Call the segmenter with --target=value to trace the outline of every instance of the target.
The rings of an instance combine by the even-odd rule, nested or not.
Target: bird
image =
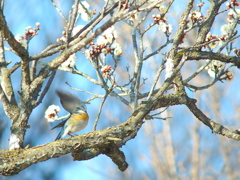
[[[76,96],[72,94],[63,91],[57,90],[56,91],[56,92],[60,99],[61,104],[65,110],[69,112],[70,113],[70,117],[67,119],[63,121],[56,126],[51,129],[53,129],[58,127],[62,127],[62,128],[55,140],[61,139],[62,138],[67,135],[72,135],[70,134],[75,133],[82,130],[83,129],[87,126],[89,118],[89,116],[87,112],[87,108],[85,104]]]

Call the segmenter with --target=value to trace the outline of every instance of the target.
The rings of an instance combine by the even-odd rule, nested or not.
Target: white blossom
[[[38,22],[37,21],[35,25],[38,27],[40,26],[40,23]]]
[[[56,105],[52,105],[48,107],[48,108],[45,112],[45,117],[48,121],[49,122],[54,122],[58,117],[57,113],[60,111],[60,107]]]
[[[216,74],[214,69],[208,69],[207,71],[210,77],[211,77],[215,78]]]
[[[85,54],[86,58],[89,60],[93,59],[91,58],[91,54],[89,49],[87,49],[84,54]]]
[[[81,13],[81,17],[84,21],[88,21],[92,18],[93,14],[92,10],[90,13],[90,10],[87,14],[87,12]]]
[[[117,36],[116,31],[114,26],[112,26],[110,27],[104,31],[104,34],[113,34],[116,38]]]
[[[158,29],[163,32],[166,32],[171,33],[172,31],[172,25],[171,24],[167,24],[163,22],[162,21],[159,25]]]
[[[108,50],[105,48],[104,48],[100,51],[103,52],[101,53],[108,54]]]
[[[172,29],[172,25],[170,24],[168,24],[168,32],[171,33],[173,28]]]
[[[233,28],[232,24],[228,24],[230,23],[222,25],[220,29],[222,34],[224,35],[228,35],[231,31]]]
[[[233,16],[236,20],[239,16],[240,14],[240,9],[237,9],[233,10],[231,8],[228,14],[229,16]]]
[[[104,36],[99,36],[97,40],[97,44],[100,45],[105,45],[109,42],[108,41]]]
[[[224,68],[225,64],[222,62],[217,60],[213,60],[206,68],[209,75],[211,77],[215,78],[217,74],[218,75]]]
[[[167,7],[162,5],[159,7],[159,11],[162,13],[166,13],[167,9]]]
[[[118,36],[117,32],[114,27],[115,26],[112,26],[110,27],[104,31],[103,36],[105,36],[107,40],[110,44],[113,43],[113,39],[115,38],[115,40]]]
[[[122,50],[121,46],[117,46],[119,47],[116,47],[114,51],[114,55],[118,56],[122,54]]]
[[[91,11],[89,10],[90,6],[87,2],[88,1],[81,1],[81,3],[79,3],[78,9],[78,13],[82,15],[81,16],[82,20],[87,21],[89,21],[92,17],[94,13],[94,11]]]
[[[66,42],[67,41],[66,36],[61,36],[63,37],[59,38],[59,42]],[[57,41],[58,41],[58,40],[57,39]]]
[[[158,27],[159,30],[163,32],[166,32],[167,30],[166,25],[167,27],[167,24],[163,22],[162,21]]]
[[[90,6],[87,1],[81,1],[81,3],[79,3],[78,9],[78,13],[80,14],[83,13],[87,13],[85,12],[89,11]]]
[[[113,38],[114,38],[113,34],[107,34],[106,37],[107,41],[111,44],[113,42]]]
[[[201,18],[202,15],[200,11],[194,11],[190,13],[189,18],[197,20],[197,19]]]

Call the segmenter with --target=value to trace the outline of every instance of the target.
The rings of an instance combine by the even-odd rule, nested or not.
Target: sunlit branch
[[[63,19],[66,23],[67,21],[67,20],[60,9],[58,8],[54,1],[55,0],[50,0],[55,8],[59,14]]]

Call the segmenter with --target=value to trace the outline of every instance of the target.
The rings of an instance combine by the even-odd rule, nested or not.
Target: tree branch
[[[239,141],[240,139],[240,134],[236,133],[236,131],[232,131],[223,126],[222,125],[215,122],[208,118],[196,105],[196,100],[191,99],[187,97],[186,98],[186,105],[189,109],[195,116],[197,118],[203,123],[207,126],[215,133],[225,136],[229,138],[234,139]]]
[[[28,59],[29,55],[28,56],[28,51],[18,42],[16,40],[14,36],[10,30],[9,29],[7,25],[7,23],[3,14],[3,9],[0,9],[0,31],[3,33],[4,37],[13,50],[15,51],[17,55],[23,59]]]
[[[132,116],[125,122],[119,125],[102,130],[90,132],[86,134],[68,138],[43,145],[27,149],[22,149],[4,150],[0,151],[0,174],[7,176],[16,174],[22,170],[33,164],[44,161],[49,159],[54,158],[73,152],[82,152],[86,149],[107,147],[112,144],[118,148],[122,147],[127,141],[135,137],[137,133],[144,121],[144,117],[152,110],[167,106],[181,104],[186,104],[185,99],[176,95],[167,95],[159,97],[153,101],[139,105],[139,106]],[[124,160],[124,156],[123,155],[115,160],[115,156],[114,152],[122,154],[115,149],[113,152],[102,151],[100,152],[106,154],[112,158],[115,163],[123,170],[127,165]],[[99,152],[91,153],[91,155],[95,157]],[[75,155],[74,157],[79,160]]]

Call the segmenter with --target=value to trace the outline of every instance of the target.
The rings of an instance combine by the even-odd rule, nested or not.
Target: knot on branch
[[[124,153],[115,145],[113,144],[109,146],[108,147],[103,149],[104,150],[103,153],[112,159],[113,162],[117,165],[119,170],[124,171],[127,169],[128,165],[128,163],[126,161]]]
[[[103,148],[92,148],[88,150],[82,151],[84,152],[74,151],[72,154],[73,160],[75,161],[86,160],[91,159],[99,155],[100,154],[104,154],[111,158],[113,162],[117,165],[119,170],[124,171],[127,169],[128,165],[128,163],[126,162],[124,153],[121,151],[119,149],[115,144],[112,144],[108,146]]]

